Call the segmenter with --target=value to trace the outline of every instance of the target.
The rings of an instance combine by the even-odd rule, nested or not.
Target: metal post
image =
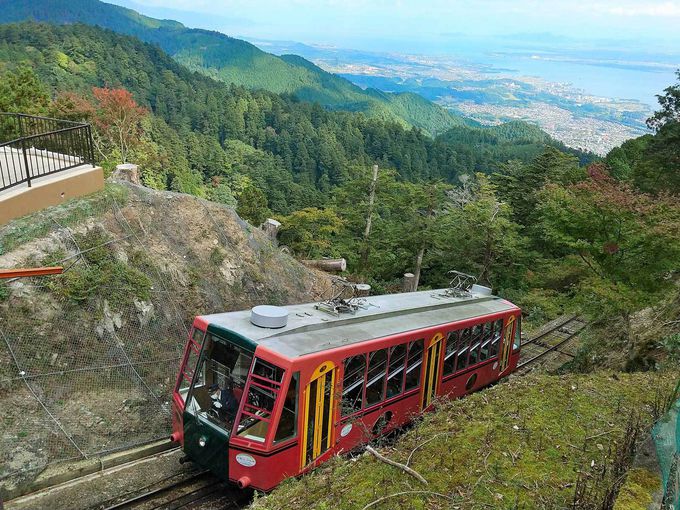
[[[369,199],[366,223],[363,240],[364,245],[362,249],[361,257],[360,261],[361,271],[364,272],[367,270],[369,251],[370,250],[369,239],[371,231],[373,209],[375,198],[375,194],[378,177],[378,166],[377,164],[372,167],[373,172],[369,190]]]
[[[21,143],[22,150],[24,163],[26,172],[27,183],[28,187],[31,187],[31,175],[26,150],[26,146],[25,142],[23,124],[21,114],[16,118],[18,118],[19,127]]]
[[[87,123],[86,130],[86,143],[88,156],[93,167],[95,167],[95,160],[93,142],[91,130],[91,125]]]

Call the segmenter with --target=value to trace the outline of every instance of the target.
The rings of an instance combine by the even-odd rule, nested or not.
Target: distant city
[[[375,53],[296,43],[253,40],[261,49],[278,54],[295,53],[309,59],[326,70],[343,76],[363,88],[371,87],[388,92],[414,92],[483,125],[494,125],[511,120],[522,120],[536,124],[556,139],[571,147],[603,155],[626,140],[648,132],[644,121],[654,111],[654,106],[638,99],[618,99],[597,96],[579,88],[569,82],[554,82],[520,72],[515,65],[509,68],[444,56],[407,55],[394,53]],[[620,68],[579,63],[559,64],[572,65],[574,73],[589,72],[604,76],[609,72],[621,72]],[[535,56],[513,54],[511,63],[516,65],[520,58],[531,60],[530,65],[550,65],[550,61]],[[659,78],[651,71],[635,69],[637,79]],[[493,59],[503,62],[497,53]]]

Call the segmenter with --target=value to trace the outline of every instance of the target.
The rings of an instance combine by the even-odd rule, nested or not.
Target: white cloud
[[[618,3],[614,5],[599,3],[592,6],[593,10],[603,13],[617,16],[636,17],[644,16],[647,17],[660,17],[664,18],[671,17],[680,17],[680,2],[672,2],[668,1],[659,3],[651,2]]]
[[[116,3],[133,3],[141,6],[173,8],[214,18],[220,16],[231,20],[231,24],[218,27],[233,35],[275,39],[289,39],[316,42],[355,44],[354,38],[382,38],[405,40],[436,39],[435,34],[459,32],[476,35],[487,35],[517,33],[552,33],[573,38],[635,38],[680,41],[680,32],[677,28],[680,17],[680,0],[104,0]],[[247,23],[239,21],[244,18],[255,21]]]

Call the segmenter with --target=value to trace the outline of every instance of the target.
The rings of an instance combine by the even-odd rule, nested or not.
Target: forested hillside
[[[497,163],[515,160],[528,161],[538,156],[544,151],[546,146],[558,148],[561,152],[571,154],[577,157],[582,165],[594,161],[594,155],[571,149],[553,139],[538,127],[522,121],[512,121],[501,125],[492,127],[482,126],[475,127],[469,126],[460,126],[452,128],[438,137],[439,141],[444,143],[459,154],[469,154],[470,162],[474,161],[476,171],[486,172],[490,168],[497,168]]]
[[[0,109],[88,120],[93,124],[98,157],[107,169],[124,160],[138,163],[145,186],[189,193],[233,206],[241,216],[257,226],[271,214],[283,222],[279,240],[298,257],[346,256],[351,277],[372,283],[376,293],[396,289],[404,271],[415,272],[423,286],[446,286],[449,269],[464,270],[522,306],[529,321],[541,322],[567,310],[587,315],[603,326],[573,364],[578,370],[605,364],[631,368],[667,363],[680,337],[638,323],[634,318],[643,310],[663,305],[672,317],[676,297],[677,261],[680,257],[680,208],[677,201],[677,106],[672,100],[678,87],[671,87],[654,126],[658,133],[629,143],[613,152],[605,162],[584,166],[585,156],[562,151],[538,129],[519,122],[490,128],[461,126],[433,140],[421,131],[354,112],[334,111],[287,96],[227,85],[186,69],[156,46],[100,28],[78,25],[58,26],[26,23],[0,26]],[[370,237],[365,233],[372,164],[379,164]],[[125,137],[119,127],[120,111],[125,119]]]
[[[505,154],[489,157],[496,149],[489,143],[487,151],[474,151],[470,145],[457,150],[441,140],[433,140],[418,130],[404,128],[397,123],[382,121],[354,113],[327,111],[319,106],[266,92],[225,85],[187,70],[154,46],[98,28],[81,25],[56,26],[28,23],[0,26],[0,61],[8,71],[22,64],[31,67],[53,95],[65,91],[89,95],[93,86],[121,87],[131,92],[138,102],[154,113],[146,121],[143,155],[137,156],[145,161],[145,181],[153,185],[198,194],[206,194],[205,181],[218,182],[228,168],[247,175],[267,194],[269,209],[282,213],[322,203],[323,194],[352,176],[352,168],[369,166],[375,162],[397,170],[400,176],[408,180],[442,179],[453,183],[460,174],[473,172],[493,160],[498,163],[505,160]],[[525,153],[525,161],[544,145],[542,140]]]
[[[218,32],[188,28],[178,22],[154,19],[140,14],[133,10],[95,0],[0,0],[0,23],[34,20],[58,24],[81,23],[103,27],[158,45],[176,60],[190,69],[222,81],[254,89],[264,89],[272,92],[290,94],[301,100],[316,102],[330,108],[365,112],[372,117],[400,122],[404,126],[416,126],[433,135],[463,123],[462,119],[441,107],[412,93],[387,94],[371,89],[365,91],[343,78],[324,71],[307,60],[294,55],[280,57],[264,52],[248,42],[230,37]]]

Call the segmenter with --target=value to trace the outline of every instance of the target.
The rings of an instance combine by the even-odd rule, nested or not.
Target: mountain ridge
[[[192,70],[221,81],[251,88],[260,88],[276,93],[291,94],[301,100],[320,103],[327,108],[360,111],[384,120],[396,120],[406,127],[416,127],[433,136],[464,123],[462,118],[427,100],[418,101],[415,94],[404,96],[391,96],[377,90],[364,90],[344,78],[323,70],[311,62],[297,55],[276,56],[261,50],[249,42],[215,31],[188,27],[177,21],[151,18],[129,8],[94,0],[0,0],[0,23],[11,23],[29,20],[54,24],[80,23],[99,26],[158,45],[178,62]]]

